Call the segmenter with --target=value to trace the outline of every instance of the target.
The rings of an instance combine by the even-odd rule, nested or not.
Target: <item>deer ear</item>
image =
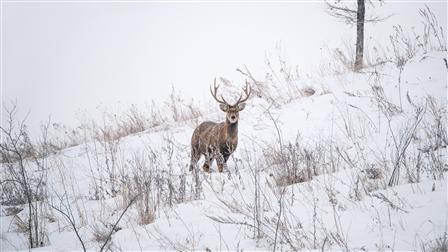
[[[246,103],[241,103],[239,104],[238,105],[238,110],[240,111],[244,109],[246,105]]]
[[[220,109],[224,112],[227,112],[228,108],[229,107],[225,104],[220,103],[219,105]]]

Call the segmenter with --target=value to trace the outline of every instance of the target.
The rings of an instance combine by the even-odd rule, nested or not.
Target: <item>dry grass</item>
[[[428,242],[422,243],[421,250],[421,251],[428,252],[448,252],[448,236],[446,232],[445,231],[444,235],[438,238]]]
[[[315,176],[321,175],[324,171],[322,167],[328,166],[326,159],[328,153],[324,145],[319,143],[311,147],[304,147],[299,137],[298,136],[294,142],[289,142],[281,146],[275,144],[267,146],[264,152],[265,153],[265,157],[269,166],[273,167],[273,173],[277,186],[287,186],[293,184],[305,182],[310,180]]]

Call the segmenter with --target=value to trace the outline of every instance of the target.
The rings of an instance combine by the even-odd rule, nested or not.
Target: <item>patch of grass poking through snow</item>
[[[298,183],[309,181],[315,176],[322,174],[321,168],[325,165],[325,154],[324,146],[318,144],[311,148],[306,148],[301,145],[298,138],[295,142],[290,142],[282,146],[274,145],[268,146],[265,152],[267,161],[270,166],[273,167],[273,175],[277,186],[282,186],[282,187]]]
[[[438,238],[428,242],[422,244],[421,249],[421,251],[426,252],[448,252],[448,235],[445,231],[444,235]]]

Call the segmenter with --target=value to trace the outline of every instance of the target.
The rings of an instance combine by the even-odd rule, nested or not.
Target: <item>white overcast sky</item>
[[[215,76],[224,76],[239,85],[245,80],[234,70],[244,64],[256,71],[263,68],[266,54],[276,54],[276,45],[280,44],[289,63],[298,66],[302,71],[311,72],[317,67],[323,55],[321,48],[339,46],[343,40],[354,41],[354,28],[336,20],[327,14],[323,2],[272,3],[197,3],[91,2],[7,2],[2,4],[2,65],[3,69],[2,84],[2,103],[17,99],[21,112],[30,111],[29,125],[33,132],[50,114],[53,120],[73,126],[77,125],[77,111],[88,111],[94,113],[98,106],[127,106],[165,99],[173,86],[186,97],[202,100],[209,100],[208,87]],[[446,30],[447,10],[446,2],[403,2],[387,2],[375,10],[385,15],[394,14],[387,22],[367,26],[366,44],[370,40],[386,41],[392,30],[392,25],[400,24],[404,27],[419,26],[421,21],[418,11],[426,3],[436,14],[440,22]]]

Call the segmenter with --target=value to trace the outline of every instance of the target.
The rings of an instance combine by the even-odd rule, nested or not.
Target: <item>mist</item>
[[[147,3],[25,2],[3,2],[2,16],[3,48],[2,105],[16,100],[22,113],[29,112],[28,125],[32,134],[38,133],[40,123],[51,117],[52,121],[74,126],[79,125],[79,117],[85,114],[97,117],[101,108],[119,109],[135,104],[142,107],[154,100],[158,102],[163,101],[173,88],[187,98],[202,101],[210,100],[208,89],[214,77],[223,76],[237,86],[244,84],[244,77],[234,69],[245,65],[258,76],[263,77],[266,57],[277,57],[280,52],[290,65],[297,65],[303,76],[315,74],[322,59],[328,58],[326,48],[335,48],[345,43],[355,43],[355,27],[339,22],[326,13],[325,2],[271,3],[151,3]],[[383,16],[390,16],[388,23],[404,24],[418,27],[421,21],[417,11],[426,3],[405,3],[395,2],[382,4],[369,9]],[[380,22],[366,25],[366,44],[372,42],[386,42],[393,27]],[[446,19],[446,3],[427,3],[435,13],[442,24]]]

